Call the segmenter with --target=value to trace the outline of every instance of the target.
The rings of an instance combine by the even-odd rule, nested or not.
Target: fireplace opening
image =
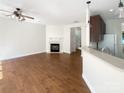
[[[51,52],[60,52],[60,44],[51,44],[50,47]]]

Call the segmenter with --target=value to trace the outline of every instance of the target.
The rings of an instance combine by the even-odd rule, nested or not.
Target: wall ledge
[[[85,54],[83,53],[87,53],[93,56],[98,58],[103,61],[104,61],[109,64],[114,66],[115,67],[120,68],[118,69],[123,69],[124,71],[124,59],[119,58],[108,54],[102,52],[91,48],[85,47],[83,47],[82,50],[82,56]]]

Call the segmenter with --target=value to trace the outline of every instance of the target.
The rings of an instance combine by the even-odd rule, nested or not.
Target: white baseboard
[[[43,53],[47,53],[45,52],[37,52],[33,53],[29,53],[21,55],[8,57],[6,58],[1,58],[0,61],[9,60],[19,58],[28,56],[38,54]]]
[[[96,93],[96,92],[88,80],[83,74],[82,76],[84,80],[91,92],[92,93]]]

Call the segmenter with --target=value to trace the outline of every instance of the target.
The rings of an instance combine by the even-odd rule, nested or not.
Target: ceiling
[[[22,8],[24,12],[25,13],[33,16],[41,22],[41,23],[46,24],[69,24],[75,22],[73,21],[78,21],[80,22],[84,20],[85,19],[86,1],[88,0],[0,0],[0,9],[11,10],[9,11],[14,11],[14,9],[18,7],[18,8]],[[92,2],[90,6],[90,8],[92,12],[93,15],[97,14],[101,14],[104,19],[106,19],[115,18],[115,17],[114,13],[109,12],[110,9],[117,9],[119,1],[120,0],[91,0]],[[121,1],[124,2],[124,0]]]
[[[92,2],[90,6],[91,11],[92,15],[99,14],[103,17],[104,20],[114,19],[118,19],[118,14],[117,16],[118,12],[117,14],[118,7],[120,0],[95,0],[91,0]],[[124,0],[121,0],[123,2],[124,4]],[[111,13],[110,10],[113,10]]]

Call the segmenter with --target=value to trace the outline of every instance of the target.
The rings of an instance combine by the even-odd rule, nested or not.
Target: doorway
[[[71,53],[79,51],[81,51],[81,27],[72,27],[70,33],[71,31],[70,36],[70,45]]]

